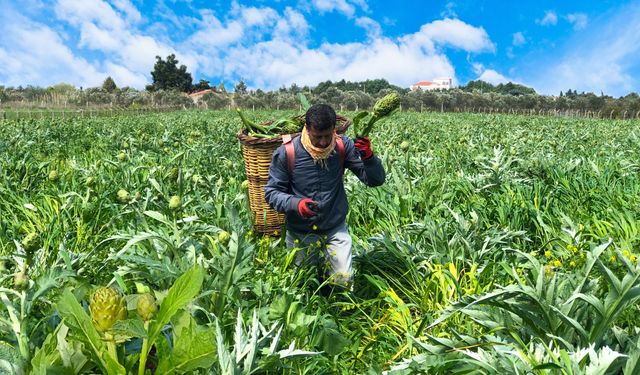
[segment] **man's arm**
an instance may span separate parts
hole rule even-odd
[[[379,158],[374,154],[368,159],[363,161],[360,156],[352,140],[346,137],[342,137],[345,144],[345,167],[352,171],[359,179],[363,183],[370,187],[374,187],[382,185],[385,180],[385,171]]]
[[[298,212],[297,206],[301,199],[289,193],[290,182],[290,178],[288,170],[285,151],[283,145],[273,153],[272,160],[269,170],[269,176],[267,184],[265,187],[265,198],[271,207],[277,211],[283,213]]]

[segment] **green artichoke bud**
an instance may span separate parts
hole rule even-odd
[[[177,195],[175,195],[171,197],[169,203],[169,207],[171,210],[175,210],[179,208],[181,205],[181,197]]]
[[[56,182],[59,178],[58,172],[56,170],[52,170],[51,172],[50,170],[48,177],[49,181]]]
[[[400,106],[400,97],[396,92],[392,92],[379,100],[375,103],[372,114],[366,124],[362,130],[356,129],[356,135],[361,136],[367,137],[372,130],[375,122],[386,116],[390,114]],[[356,117],[363,115],[366,116],[366,112],[363,112]],[[355,125],[355,118],[354,123]]]
[[[137,293],[140,294],[150,293],[150,288],[146,285],[140,282],[136,281],[135,284]]]
[[[228,242],[230,238],[230,234],[229,233],[225,231],[221,231],[218,235],[218,240],[219,242],[224,244]]]
[[[248,189],[249,185],[249,181],[248,180],[244,180],[241,184],[242,189],[244,190]]]
[[[405,151],[410,147],[410,143],[407,141],[403,141],[400,145],[400,149],[403,151]]]
[[[97,209],[96,205],[98,204],[95,202],[86,202],[86,203],[82,205],[82,217],[84,221],[89,221],[93,219],[95,215]]]
[[[129,143],[126,141],[124,141],[122,145],[122,147],[126,149],[127,148],[129,148]]]
[[[101,287],[95,291],[90,300],[90,306],[89,306],[93,323],[96,329],[101,332],[109,331],[118,320],[125,320],[127,313],[124,298],[114,289],[110,287]]]
[[[13,285],[14,283],[14,289],[19,290],[24,290],[28,288],[29,284],[29,278],[26,272],[22,271],[17,273],[14,276]]]
[[[128,203],[130,199],[130,196],[129,192],[123,189],[120,189],[117,193],[117,198],[119,202],[124,203]]]
[[[120,152],[117,157],[119,161],[123,162],[124,161],[127,159],[127,155],[123,152]]]
[[[389,115],[393,111],[399,107],[400,103],[400,98],[397,92],[393,92],[378,100],[375,104],[373,108],[373,113],[374,117],[380,118]]]
[[[170,176],[169,176],[171,180],[177,180],[179,175],[179,169],[177,167],[173,167],[170,172]]]
[[[88,176],[85,181],[85,186],[89,187],[93,186],[95,182],[94,177],[90,176]]]
[[[154,297],[151,293],[145,293],[138,298],[137,305],[137,312],[140,317],[145,321],[150,320],[154,316],[157,311],[157,306],[156,301]]]
[[[195,183],[201,186],[205,186],[207,185],[207,181],[205,178],[198,174],[196,174],[192,176],[192,180],[194,184]]]
[[[39,237],[38,233],[33,232],[25,236],[21,242],[21,244],[25,251],[28,253],[32,252],[38,249],[40,245]]]

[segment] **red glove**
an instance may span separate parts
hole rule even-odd
[[[370,140],[366,137],[361,136],[356,138],[354,144],[358,151],[362,160],[366,160],[370,159],[373,155],[373,152],[371,148],[371,144]]]
[[[298,204],[298,213],[304,218],[309,218],[316,215],[318,207],[317,208],[317,203],[312,200],[308,198],[302,198]]]

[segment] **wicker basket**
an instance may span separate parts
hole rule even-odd
[[[271,208],[265,199],[264,189],[268,181],[269,169],[273,153],[282,143],[282,135],[271,138],[256,138],[248,135],[246,129],[241,129],[237,136],[240,141],[245,167],[246,176],[249,183],[248,192],[251,211],[253,215],[253,221],[254,231],[259,233],[271,235],[277,235],[282,231],[285,217],[284,214],[279,213]],[[351,124],[351,120],[345,117],[337,116],[337,120],[338,124],[336,129],[339,134],[344,133]],[[291,136],[294,137],[300,133],[296,133]]]

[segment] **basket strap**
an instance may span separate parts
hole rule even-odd
[[[285,148],[288,170],[291,177],[295,166],[295,148],[290,134],[284,134],[282,138]],[[336,137],[336,146],[339,156],[341,171],[343,173],[344,166],[345,152],[345,146],[343,141],[341,137]]]
[[[344,142],[340,136],[339,135],[336,139],[336,146],[338,150],[339,157],[340,163],[341,168],[344,168],[345,150]]]
[[[285,151],[290,178],[292,177],[295,164],[295,150],[291,135],[290,134],[286,134],[282,136],[283,143],[285,147]]]

